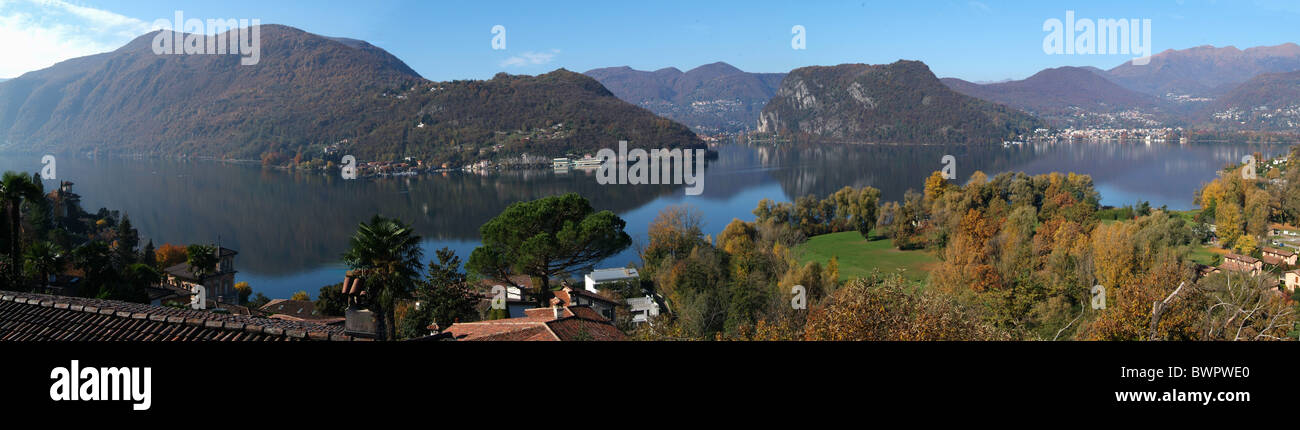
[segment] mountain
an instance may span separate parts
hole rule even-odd
[[[261,62],[253,66],[242,66],[238,55],[156,55],[151,47],[157,32],[149,33],[112,52],[74,59],[0,84],[0,137],[8,143],[5,148],[169,154],[256,156],[255,147],[291,145],[321,138],[343,131],[370,107],[369,93],[421,81],[419,75],[387,52],[367,44],[355,48],[289,27],[270,25],[261,27]]]
[[[685,124],[702,133],[735,132],[753,128],[765,103],[772,98],[785,74],[781,73],[751,73],[742,71],[726,63],[719,62],[705,65],[683,72],[675,68],[666,68],[651,72],[635,70],[627,66],[596,69],[584,73],[597,80],[622,100],[646,108],[657,114]]]
[[[439,150],[436,159],[457,162],[478,160],[487,152],[501,151],[507,154],[527,154],[549,158],[569,154],[593,154],[601,148],[616,148],[620,140],[627,140],[632,148],[703,147],[703,142],[687,127],[620,100],[593,78],[578,73],[560,69],[543,75],[523,76],[500,73],[490,80],[478,81],[428,82],[388,99],[392,104],[377,107],[379,115],[370,116],[362,129],[371,131],[362,141],[369,140],[379,147],[379,154],[399,155],[411,152],[411,147]]]
[[[846,140],[891,143],[989,143],[1012,139],[1042,126],[1042,121],[1020,111],[953,91],[942,83],[925,64],[917,61],[900,61],[887,65],[845,64],[826,67],[806,67],[794,70],[785,78],[775,96],[763,109],[759,122],[759,131],[815,139]]]
[[[1300,71],[1285,73],[1261,74],[1236,87],[1213,102],[1203,113],[1202,119],[1216,128],[1266,130],[1294,130],[1300,127]]]
[[[1300,45],[1289,44],[1240,50],[1232,46],[1221,48],[1205,46],[1181,50],[1168,50],[1152,56],[1149,64],[1138,66],[1128,62],[1106,71],[1089,67],[1063,67],[1044,70],[1027,79],[989,84],[977,84],[952,78],[942,80],[947,86],[961,93],[1025,110],[1059,126],[1120,128],[1201,125],[1209,123],[1241,129],[1272,128],[1286,123],[1269,120],[1286,117],[1284,110],[1243,120],[1241,112],[1268,105],[1275,110],[1288,107],[1285,72],[1300,71]],[[1216,102],[1215,98],[1228,97],[1235,93],[1229,101]],[[1272,75],[1272,78],[1252,79]]]
[[[1152,56],[1148,65],[1135,65],[1127,62],[1107,71],[1107,77],[1119,84],[1132,90],[1160,97],[1183,95],[1199,97],[1212,97],[1226,93],[1233,87],[1261,74],[1290,72],[1300,70],[1300,46],[1292,42],[1280,45],[1240,50],[1232,46],[1217,48],[1213,46],[1204,46],[1181,50],[1167,50]]]
[[[0,84],[0,149],[28,151],[84,152],[237,158],[244,159],[319,151],[342,141],[342,150],[364,159],[392,159],[410,155],[434,161],[473,161],[498,152],[551,156],[612,146],[622,139],[661,146],[699,145],[698,139],[688,129],[621,101],[590,77],[562,70],[534,77],[501,75],[489,81],[430,82],[388,52],[362,41],[324,37],[281,25],[261,25],[261,56],[259,64],[244,67],[237,55],[156,55],[151,48],[156,32],[143,36],[112,52],[69,60]]]
[[[1163,106],[1163,102],[1150,95],[1142,94],[1122,87],[1104,78],[1098,69],[1074,67],[1061,67],[1044,70],[1026,79],[992,84],[977,84],[954,78],[947,78],[940,80],[950,88],[963,94],[1020,109],[1061,126],[1101,126],[1124,127],[1144,126],[1142,114],[1167,116],[1169,110]],[[1116,115],[1128,111],[1133,115]]]

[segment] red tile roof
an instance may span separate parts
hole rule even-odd
[[[583,319],[567,319],[554,322],[547,326],[562,340],[571,341],[616,341],[625,340],[624,334],[611,324],[595,324]]]
[[[1263,247],[1261,252],[1268,254],[1277,254],[1283,258],[1287,258],[1295,254],[1293,252],[1288,250],[1276,248],[1268,247]]]
[[[1225,259],[1230,260],[1237,260],[1248,264],[1252,264],[1261,260],[1259,260],[1252,257],[1238,254],[1229,253],[1225,257]]]
[[[1230,254],[1225,255],[1223,262],[1220,267],[1224,270],[1243,272],[1253,272],[1259,269],[1254,264],[1260,263],[1260,260],[1247,256],[1229,253]]]
[[[613,305],[619,305],[618,302],[595,293],[582,289],[577,289],[569,288],[571,292],[563,289],[552,292],[555,297],[561,299],[566,306],[572,303],[570,295],[586,297],[592,300],[607,303]]]
[[[626,339],[623,333],[607,319],[588,307],[584,306],[560,307],[561,313],[557,319],[553,308],[526,309],[524,317],[454,324],[445,330],[458,340],[482,341],[613,341]]]
[[[526,324],[524,325],[507,327],[499,325],[482,325],[472,328],[468,331],[451,332],[460,340],[485,341],[551,341],[558,340],[545,324]]]
[[[354,340],[343,333],[342,327],[308,323],[149,305],[111,300],[0,291],[0,341],[272,341],[315,340]]]
[[[530,319],[542,322],[548,321],[556,319],[553,308],[533,308],[524,310],[526,317],[513,318],[519,320],[526,319]],[[561,308],[560,318],[565,318],[575,316],[572,310],[568,308]]]

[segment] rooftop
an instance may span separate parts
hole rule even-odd
[[[0,341],[286,341],[309,340],[355,340],[343,333],[342,327],[295,321],[291,321],[142,304],[112,300],[0,291]]]
[[[524,317],[454,324],[446,329],[456,340],[477,341],[609,341],[624,340],[625,336],[608,319],[586,306],[560,307],[558,318],[552,308],[538,308],[526,310]]]
[[[1252,257],[1236,254],[1230,253],[1225,256],[1225,259],[1235,260],[1243,262],[1247,264],[1251,264],[1261,261]]]
[[[585,297],[591,300],[605,303],[618,306],[621,304],[617,301],[583,289],[576,289],[571,288],[552,291],[553,295],[563,301],[566,305],[571,304],[572,299],[570,295]]]
[[[1276,248],[1268,247],[1263,247],[1262,250],[1264,253],[1271,254],[1275,254],[1285,258],[1292,256],[1294,252],[1288,250]]]
[[[192,296],[194,293],[186,289],[177,286],[169,285],[164,283],[159,285],[146,287],[146,291],[150,300],[158,300],[168,298],[179,298]]]
[[[273,314],[283,314],[301,317],[308,317],[316,315],[314,302],[307,300],[274,299],[258,309]]]
[[[273,299],[265,305],[258,309],[270,314],[269,318],[308,321],[323,323],[339,322],[345,319],[342,317],[323,315],[316,311],[314,302],[306,300]]]
[[[613,268],[609,269],[604,269],[594,270],[586,276],[597,282],[601,282],[621,280],[638,277],[638,273],[636,269],[630,268]]]
[[[178,278],[191,281],[201,282],[187,261],[163,269],[165,273]],[[236,255],[237,251],[222,247],[220,250],[220,257],[227,257]],[[221,270],[218,263],[217,271]],[[209,277],[218,273],[214,272]]]

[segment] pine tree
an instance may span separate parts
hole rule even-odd
[[[156,253],[155,247],[151,239],[149,240],[141,253],[139,261],[151,267],[157,268]]]
[[[116,251],[123,266],[134,264],[137,260],[137,251],[139,239],[138,231],[133,228],[128,217],[125,213],[122,217],[115,230],[115,235],[117,247]]]

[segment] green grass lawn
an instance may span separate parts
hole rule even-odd
[[[904,269],[903,275],[910,280],[923,281],[927,278],[929,270],[940,261],[925,251],[900,251],[894,248],[891,240],[873,235],[873,241],[864,240],[858,232],[843,232],[812,237],[794,250],[796,256],[803,263],[816,261],[825,266],[832,256],[838,257],[840,280],[847,280],[868,275],[877,268],[884,273],[891,273],[898,269]]]
[[[1216,265],[1218,262],[1220,253],[1216,253],[1210,246],[1204,245],[1194,245],[1192,250],[1188,255],[1189,259],[1197,263],[1205,265]]]
[[[1192,222],[1196,216],[1200,214],[1201,209],[1193,209],[1195,210],[1181,211],[1170,211],[1171,215],[1181,218],[1188,222]]]
[[[1225,252],[1206,245],[1202,244],[1200,245],[1193,245],[1192,249],[1188,256],[1191,261],[1205,265],[1217,265],[1221,259],[1221,255]],[[1194,218],[1202,211],[1199,209],[1184,211],[1168,211],[1171,216],[1180,218],[1189,223],[1193,223]],[[1101,224],[1111,224],[1121,222],[1116,220],[1101,220]]]

